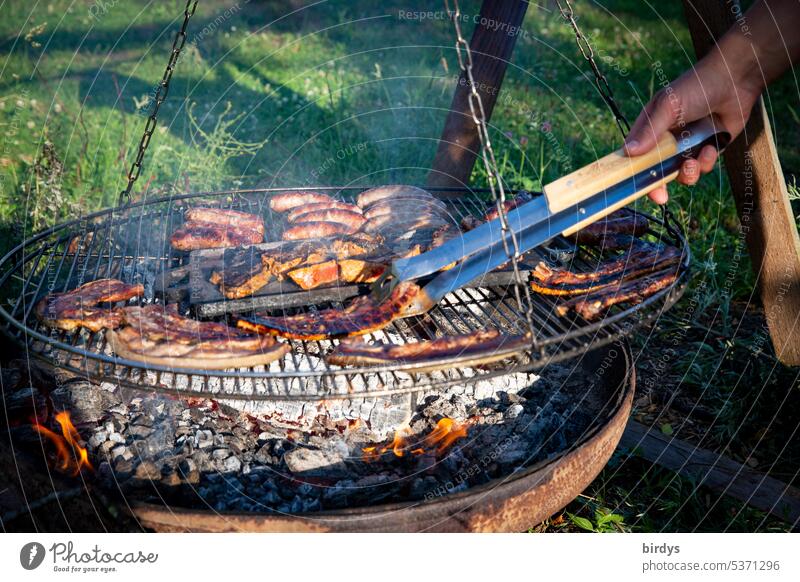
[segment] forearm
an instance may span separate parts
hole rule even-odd
[[[720,40],[718,45],[709,57],[730,70],[734,79],[758,93],[767,85],[780,76],[800,59],[800,0],[757,0],[754,4]]]

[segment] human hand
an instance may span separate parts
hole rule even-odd
[[[687,71],[671,84],[659,91],[644,108],[636,120],[625,142],[624,151],[631,156],[643,154],[651,150],[666,131],[682,127],[691,122],[707,116],[712,113],[716,114],[733,139],[741,132],[763,87],[762,79],[757,67],[751,66],[752,59],[748,58],[751,48],[730,42],[726,46],[722,43],[692,69]],[[706,146],[700,152],[697,159],[690,159],[683,163],[677,181],[687,185],[694,185],[701,175],[712,171],[719,155],[713,146]],[[662,186],[647,194],[655,203],[662,204],[668,200],[667,186]]]

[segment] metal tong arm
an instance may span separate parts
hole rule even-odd
[[[687,125],[678,132],[665,134],[652,151],[640,156],[628,157],[621,149],[545,186],[544,195],[507,213],[508,226],[518,238],[520,253],[524,252],[559,234],[568,235],[602,218],[659,186],[675,179],[684,160],[697,156],[704,145],[714,145],[721,151],[731,139],[717,118],[707,117]],[[436,278],[437,285],[429,284],[431,294],[438,296],[467,283],[466,277],[474,274],[474,278],[492,270],[509,260],[503,245],[503,233],[499,219],[495,219],[426,253],[414,257],[393,262],[392,266],[374,286],[374,292],[379,296],[385,296],[401,281],[415,280],[434,273],[463,258],[464,262]],[[510,247],[510,233],[506,232],[506,241]]]

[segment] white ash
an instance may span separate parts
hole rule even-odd
[[[109,383],[103,391],[112,398],[102,419],[80,425],[100,485],[134,498],[215,510],[305,512],[387,502],[424,499],[461,490],[510,473],[563,449],[590,423],[593,412],[582,408],[573,391],[565,390],[560,382],[570,374],[549,367],[546,380],[528,374],[516,374],[452,387],[445,391],[396,396],[392,398],[271,403],[271,414],[256,415],[214,400],[182,400],[149,394],[123,400],[119,390]],[[469,426],[467,438],[458,439],[448,450],[439,452],[425,440],[444,416]],[[389,451],[372,459],[362,449],[372,446],[387,447],[394,433],[371,425],[402,409],[404,415],[382,425],[400,424],[406,444],[402,458]],[[411,453],[412,448],[425,448],[424,452]]]

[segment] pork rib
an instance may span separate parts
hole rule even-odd
[[[344,309],[330,309],[287,316],[256,315],[238,319],[237,327],[263,334],[274,335],[290,339],[309,340],[321,340],[334,337],[362,335],[385,327],[394,320],[403,317],[407,309],[412,305],[421,289],[413,282],[404,282],[396,287],[386,302],[378,304],[369,295],[356,298]]]
[[[39,301],[35,308],[36,315],[47,326],[69,331],[83,327],[95,332],[105,328],[113,329],[120,325],[121,317],[118,309],[111,307],[101,307],[102,303],[115,303],[142,296],[145,288],[140,284],[128,284],[116,279],[100,279],[85,284],[69,292],[49,294]]]

